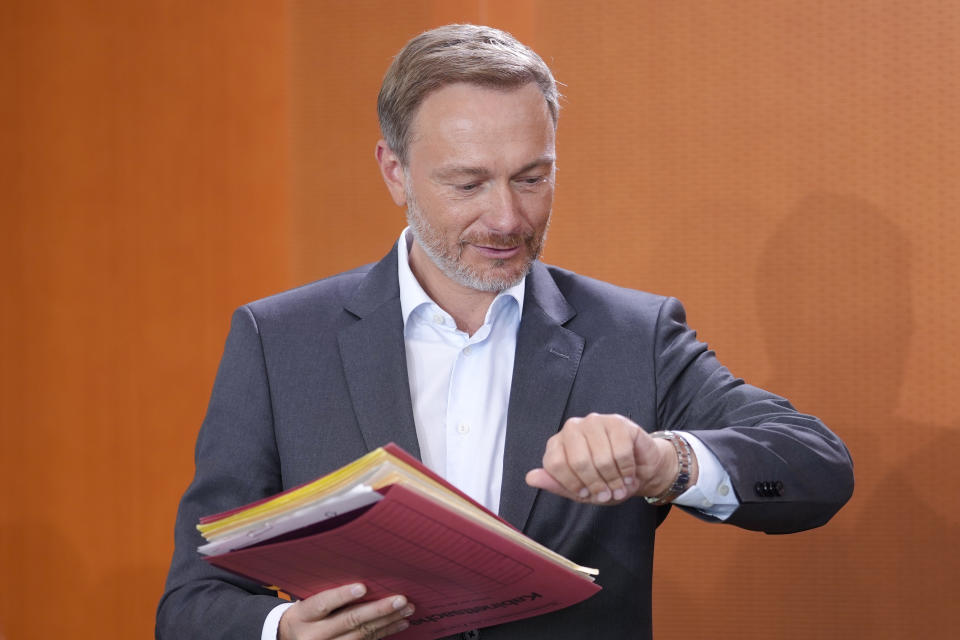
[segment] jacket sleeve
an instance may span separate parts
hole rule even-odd
[[[661,428],[687,431],[699,438],[717,457],[729,475],[741,505],[726,522],[740,527],[772,533],[786,533],[810,529],[824,524],[847,502],[853,491],[853,462],[843,442],[816,417],[800,413],[784,398],[747,384],[732,375],[686,325],[684,311],[678,300],[666,299],[658,318],[655,348],[658,419]]]
[[[259,639],[263,623],[269,611],[281,601],[270,590],[212,566],[201,559],[196,548],[204,542],[195,527],[200,517],[220,512],[281,491],[279,464],[273,429],[271,399],[261,342],[254,316],[246,306],[235,311],[206,416],[198,437],[195,454],[196,474],[180,502],[175,527],[175,548],[164,594],[158,606],[156,638],[183,640],[198,638]]]

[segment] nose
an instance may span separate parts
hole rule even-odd
[[[517,233],[522,227],[522,208],[519,196],[509,184],[498,184],[491,191],[488,214],[486,218],[487,225],[490,230],[505,234]]]

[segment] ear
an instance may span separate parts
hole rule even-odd
[[[377,143],[375,150],[375,156],[382,176],[394,202],[399,206],[406,206],[406,176],[403,166],[396,154],[390,149],[385,140],[381,139]]]

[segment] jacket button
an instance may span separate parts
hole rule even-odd
[[[761,497],[778,497],[782,495],[784,490],[783,482],[778,480],[779,481],[759,481],[755,483],[754,490],[756,494]]]

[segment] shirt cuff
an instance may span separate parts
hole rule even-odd
[[[673,501],[676,504],[696,509],[705,514],[723,521],[730,517],[740,504],[731,484],[729,474],[725,471],[717,457],[695,436],[683,431],[677,432],[689,443],[696,457],[698,465],[698,482]]]
[[[278,629],[280,618],[287,609],[295,603],[290,602],[286,602],[278,605],[271,610],[267,616],[264,622],[261,635],[261,640],[277,640],[278,636]]]

